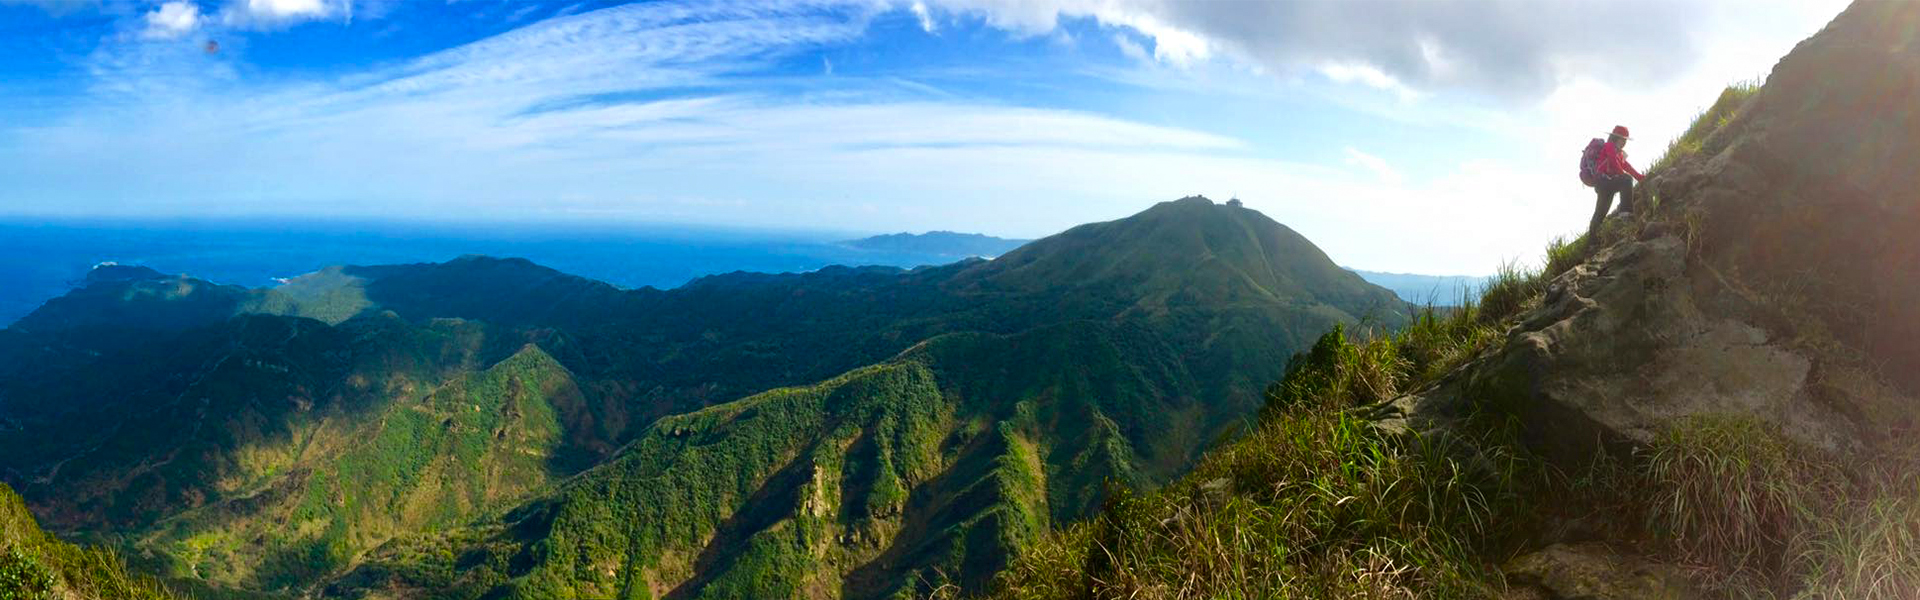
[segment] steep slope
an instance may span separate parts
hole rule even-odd
[[[79,600],[167,600],[176,597],[171,591],[151,579],[130,574],[117,556],[108,550],[81,547],[59,541],[41,530],[21,498],[10,488],[0,483],[0,597],[33,600],[52,598]]]
[[[1913,598],[1920,590],[1919,444],[1912,438],[1920,399],[1913,334],[1920,318],[1912,270],[1920,264],[1920,178],[1912,168],[1920,153],[1920,4],[1863,1],[1856,3],[1782,60],[1758,92],[1732,88],[1671,151],[1646,186],[1658,196],[1593,236],[1552,246],[1545,270],[1495,278],[1477,306],[1423,317],[1391,338],[1355,339],[1329,333],[1269,393],[1267,411],[1253,435],[1209,453],[1191,475],[1147,497],[1118,499],[1092,522],[1046,538],[1003,578],[997,598],[1256,597],[1721,598]]]
[[[509,506],[547,484],[550,474],[567,470],[553,465],[563,440],[556,407],[578,405],[581,396],[567,371],[535,346],[531,345],[482,371],[454,379],[417,401],[395,401],[365,422],[346,424],[338,434],[316,426],[314,437],[339,436],[342,440],[310,440],[300,451],[326,459],[291,461],[296,474],[259,491],[186,512],[159,522],[141,546],[161,552],[171,563],[166,570],[218,585],[235,586],[252,583],[271,589],[298,586],[351,563],[359,552],[399,534],[449,527]]]

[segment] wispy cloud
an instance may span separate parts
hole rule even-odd
[[[92,64],[98,88],[67,120],[0,130],[0,180],[37,182],[17,191],[44,209],[68,197],[94,197],[125,212],[347,212],[377,209],[387,214],[555,214],[622,207],[643,215],[661,197],[795,195],[715,220],[755,219],[801,206],[831,206],[820,197],[855,192],[878,196],[918,175],[938,186],[962,173],[1076,170],[1059,156],[1088,160],[1165,152],[1234,153],[1248,148],[1243,140],[1183,128],[1137,123],[1094,113],[958,100],[886,79],[831,77],[794,92],[772,92],[757,85],[770,64],[862,36],[876,8],[868,5],[776,5],[745,3],[648,3],[560,17],[396,65],[320,81],[254,82],[220,66],[220,60],[169,46],[135,43],[104,49]],[[1032,166],[1007,165],[1009,156],[1027,156]],[[116,172],[111,182],[88,176]]]
[[[1372,155],[1350,146],[1345,148],[1346,160],[1347,165],[1360,167],[1378,177],[1382,182],[1394,185],[1398,185],[1404,182],[1405,178],[1382,158]]]
[[[937,34],[938,27],[930,11],[926,5],[922,0],[915,0],[910,4],[909,9],[918,21],[922,30],[927,33],[932,34]]]

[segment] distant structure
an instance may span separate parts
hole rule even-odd
[[[1227,206],[1236,208],[1243,207],[1243,202],[1235,196],[1231,198],[1226,202]]]

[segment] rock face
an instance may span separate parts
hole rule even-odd
[[[1550,283],[1542,301],[1507,334],[1505,342],[1440,383],[1394,403],[1409,426],[1432,429],[1487,403],[1501,404],[1522,415],[1530,444],[1550,458],[1579,464],[1600,448],[1625,449],[1647,442],[1678,417],[1731,413],[1770,421],[1801,442],[1842,455],[1867,450],[1912,430],[1920,384],[1920,219],[1920,117],[1920,36],[1920,3],[1861,2],[1781,61],[1763,89],[1691,154],[1648,181],[1660,202],[1640,220],[1616,225],[1606,247]]]
[[[1515,559],[1504,567],[1510,588],[1505,600],[1682,600],[1706,597],[1693,587],[1681,569],[1623,554],[1601,543],[1557,544]]]

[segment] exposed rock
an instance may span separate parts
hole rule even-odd
[[[1505,568],[1510,588],[1506,600],[1682,600],[1702,597],[1679,568],[1649,561],[1632,555],[1619,553],[1601,543],[1556,544],[1513,560]]]
[[[1499,403],[1522,417],[1529,444],[1550,457],[1577,464],[1602,447],[1623,448],[1650,442],[1663,426],[1688,415],[1748,414],[1779,424],[1793,436],[1830,451],[1852,450],[1859,442],[1858,423],[1826,404],[1813,401],[1813,359],[1748,320],[1711,282],[1695,281],[1689,272],[1685,243],[1675,235],[1617,244],[1551,282],[1540,307],[1524,315],[1503,346],[1435,388],[1399,400],[1396,405],[1415,428],[1432,430],[1482,403]]]
[[[1540,306],[1524,314],[1502,343],[1433,387],[1394,401],[1397,416],[1388,427],[1436,430],[1482,406],[1498,406],[1521,417],[1529,445],[1562,464],[1581,466],[1600,448],[1623,450],[1646,443],[1675,420],[1692,415],[1735,414],[1772,422],[1792,438],[1832,453],[1850,455],[1911,434],[1920,400],[1920,216],[1920,118],[1913,117],[1920,100],[1920,3],[1859,2],[1781,61],[1763,88],[1693,154],[1649,180],[1660,201],[1623,228],[1628,234],[1550,283]]]

